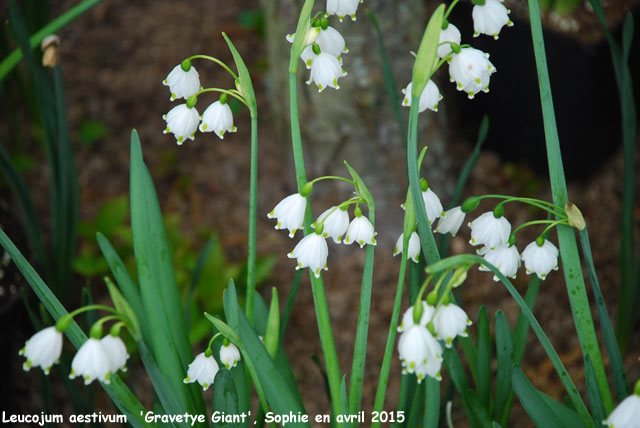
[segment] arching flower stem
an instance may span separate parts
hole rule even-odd
[[[237,81],[238,77],[225,63],[214,57],[206,55],[198,54],[185,59],[189,61],[195,59],[205,59],[213,62],[219,65],[223,68]]]

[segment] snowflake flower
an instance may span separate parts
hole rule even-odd
[[[486,261],[495,266],[504,276],[515,279],[517,271],[521,264],[520,255],[516,247],[513,245],[504,244],[491,249],[484,247],[479,251]],[[491,271],[482,264],[478,270],[485,271]],[[495,274],[492,279],[497,282],[499,279]]]
[[[422,192],[422,195],[430,227],[432,223],[442,216],[443,212],[443,207],[437,195],[430,189],[432,188],[427,188],[427,190]]]
[[[444,340],[447,348],[451,348],[452,343],[456,336],[468,337],[467,326],[471,325],[472,323],[465,312],[459,306],[450,303],[439,307],[434,314],[432,322],[438,339]]]
[[[437,53],[440,58],[444,58],[452,52],[451,43],[458,45],[460,45],[461,41],[461,34],[459,29],[455,25],[448,23],[447,27],[440,31],[439,40],[439,45],[437,51]]]
[[[182,98],[186,99],[195,94],[199,91],[201,87],[198,73],[195,68],[189,64],[187,70],[180,64],[174,67],[162,84],[168,86],[171,94],[170,100],[173,101],[178,98]]]
[[[306,198],[299,193],[296,193],[288,196],[278,203],[272,211],[266,215],[269,218],[276,218],[277,222],[275,229],[287,229],[290,231],[289,236],[291,239],[295,235],[296,231],[302,227],[307,203]]]
[[[29,371],[31,367],[40,366],[45,374],[49,374],[51,368],[59,359],[62,351],[63,339],[62,333],[57,330],[55,326],[51,326],[41,330],[33,335],[30,339],[27,340],[24,347],[18,353],[26,358],[23,368],[25,371]]]
[[[473,8],[472,14],[474,25],[474,37],[476,37],[480,34],[484,34],[492,36],[497,40],[500,32],[503,26],[513,26],[513,22],[510,20],[508,14],[511,12],[502,4],[502,0],[484,0],[484,5],[476,4]]]
[[[112,362],[109,356],[105,350],[101,340],[94,338],[89,338],[78,350],[72,361],[71,370],[69,378],[72,379],[78,376],[82,377],[86,386],[96,379],[106,384],[110,384],[110,376],[112,372]]]
[[[319,278],[321,269],[327,270],[328,247],[325,238],[319,234],[317,230],[315,232],[309,234],[303,238],[287,256],[290,258],[296,258],[298,263],[297,262],[296,270],[309,267],[314,274],[316,278]]]
[[[470,245],[485,245],[487,249],[491,249],[507,243],[511,230],[511,226],[508,220],[503,216],[496,218],[492,211],[484,213],[468,224],[471,229],[471,236]]]
[[[333,15],[337,15],[341,23],[345,16],[349,16],[354,22],[356,19],[356,12],[358,5],[362,0],[327,0],[326,12],[326,16]]]
[[[442,349],[440,344],[433,336],[426,326],[429,322],[434,314],[436,309],[422,301],[423,312],[418,324],[415,324],[413,315],[414,307],[413,305],[404,313],[401,325],[397,328],[401,333],[398,343],[398,350],[404,373],[415,373],[418,379],[418,383],[422,381],[425,375],[431,376],[439,380],[441,379],[440,371],[442,359]]]
[[[231,343],[226,344],[221,346],[219,355],[220,357],[220,361],[227,369],[231,369],[231,368],[236,366],[241,359],[240,353],[237,347]]]
[[[104,351],[108,357],[111,364],[110,369],[111,373],[115,373],[119,370],[126,372],[126,362],[129,357],[124,343],[120,337],[108,334],[100,340]]]
[[[208,348],[207,352],[200,353],[195,358],[193,362],[189,364],[187,374],[183,381],[185,383],[193,383],[197,381],[202,387],[205,392],[213,383],[219,368],[218,364],[215,359],[211,354],[211,352]]]
[[[452,236],[455,236],[464,220],[465,214],[462,210],[460,206],[445,211],[439,220],[435,231],[442,234],[451,233]]]
[[[178,146],[180,145],[187,139],[194,140],[200,117],[195,107],[190,108],[185,104],[181,104],[172,108],[167,114],[163,115],[163,119],[166,121],[167,125],[163,132],[164,134],[173,133],[176,138]]]
[[[437,113],[438,109],[438,102],[443,98],[437,86],[432,80],[428,80],[427,84],[424,89],[420,97],[419,104],[419,113],[429,109]],[[412,82],[410,82],[406,88],[402,90],[402,91],[405,96],[402,102],[402,106],[410,107],[412,96],[411,92],[412,88]]]
[[[199,127],[200,132],[214,132],[222,140],[225,132],[236,132],[237,130],[233,123],[233,117],[231,109],[226,102],[222,103],[222,96],[220,101],[216,101],[207,107],[202,115],[202,122]]]
[[[356,216],[349,225],[344,240],[344,244],[349,245],[356,241],[359,244],[361,248],[366,244],[373,245],[377,245],[374,237],[378,234],[374,230],[374,228],[369,219],[361,214],[358,217],[358,211],[356,211]]]
[[[544,280],[550,271],[558,269],[558,250],[556,246],[549,241],[545,239],[543,243],[541,239],[536,240],[536,241],[529,243],[522,253],[522,259],[524,263],[527,274],[535,273],[540,279]]]
[[[306,62],[311,61],[310,70],[310,76],[307,84],[315,83],[318,87],[318,92],[322,92],[327,87],[331,87],[335,89],[339,89],[338,79],[348,74],[343,70],[337,57],[328,53],[321,51],[319,47],[315,48],[318,44],[314,44],[314,50],[312,58],[308,59]]]
[[[407,257],[417,263],[419,262],[419,258],[421,246],[418,234],[414,231],[410,236],[408,243]],[[393,256],[403,253],[403,242],[404,234],[402,233],[398,239],[396,243],[394,251]]]
[[[349,216],[345,206],[344,209],[337,206],[333,206],[322,213],[312,225],[314,228],[321,223],[323,224],[323,230],[322,235],[324,238],[331,237],[335,243],[339,244],[341,241],[343,236],[347,230],[349,225]]]
[[[605,426],[613,428],[636,428],[640,427],[640,392],[638,390],[637,382],[634,393],[630,395],[617,405],[615,409],[611,413],[607,419],[602,422]]]
[[[489,92],[489,85],[490,77],[496,70],[492,63],[488,60],[489,55],[479,50],[469,47],[457,48],[461,51],[453,54],[449,64],[450,82],[456,82],[456,89],[466,91],[471,100],[479,91]]]

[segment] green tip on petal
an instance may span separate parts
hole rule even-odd
[[[208,128],[208,124],[207,123],[203,123],[201,127],[201,130],[204,131]]]

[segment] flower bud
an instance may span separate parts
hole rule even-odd
[[[58,65],[60,61],[58,48],[60,43],[60,38],[56,35],[52,34],[44,38],[41,44],[41,49],[43,53],[42,60],[42,66],[52,68]]]
[[[568,222],[570,226],[574,227],[579,230],[583,230],[586,226],[584,218],[581,212],[577,206],[571,202],[567,201],[565,205],[565,210],[568,217]]]

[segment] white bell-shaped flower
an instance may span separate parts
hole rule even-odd
[[[339,244],[347,230],[350,222],[348,213],[346,207],[343,209],[337,206],[333,206],[322,213],[312,225],[315,228],[317,224],[323,223],[323,229],[322,236],[325,238],[331,237],[335,243]]]
[[[372,245],[376,245],[375,237],[377,233],[368,218],[364,216],[359,212],[357,207],[356,211],[356,215],[349,225],[344,240],[344,244],[349,245],[356,241],[359,244],[361,248],[366,244]]]
[[[181,104],[172,108],[167,114],[163,115],[163,118],[166,122],[167,126],[163,132],[164,134],[173,133],[176,138],[178,146],[180,145],[187,139],[194,140],[200,117],[195,107],[190,108],[185,104]]]
[[[437,86],[432,80],[428,80],[428,81],[420,97],[419,104],[419,112],[422,112],[428,109],[437,112],[438,108],[438,102],[443,98]],[[402,106],[410,107],[412,97],[411,93],[412,87],[412,82],[410,82],[406,88],[401,91],[405,94],[405,96],[402,102]]]
[[[485,260],[496,267],[504,275],[509,278],[515,278],[521,263],[520,255],[515,245],[510,245],[506,244],[498,246],[493,249],[483,248],[481,252]],[[479,265],[479,270],[484,271],[489,271],[489,269],[483,265]],[[497,282],[499,279],[495,274],[492,279]]]
[[[407,257],[417,263],[419,262],[419,258],[421,246],[418,234],[414,231],[411,235],[408,242]],[[403,253],[403,244],[404,234],[402,233],[399,237],[396,243],[394,250],[393,256]]]
[[[446,29],[441,29],[439,37],[439,45],[437,51],[437,53],[440,58],[444,58],[452,52],[451,43],[458,45],[462,44],[461,43],[461,34],[459,29],[454,25],[449,22]]]
[[[483,5],[476,5],[473,7],[472,14],[474,25],[474,37],[476,37],[480,34],[484,34],[492,36],[497,40],[503,26],[513,26],[513,22],[510,20],[508,14],[511,12],[502,4],[502,0],[485,0]]]
[[[290,258],[297,258],[297,263],[296,270],[308,267],[314,274],[316,278],[319,278],[321,270],[327,270],[328,247],[325,238],[319,234],[318,235],[317,231],[304,237],[287,256]]]
[[[307,199],[299,193],[296,193],[288,196],[278,203],[271,212],[267,214],[268,219],[274,218],[278,221],[274,229],[287,229],[290,231],[289,236],[292,239],[298,229],[302,228],[307,203]]]
[[[344,37],[333,27],[328,26],[326,29],[321,29],[321,30],[317,37],[316,42],[322,51],[335,56],[340,60],[343,53],[347,53],[350,51],[346,46]]]
[[[558,248],[549,241],[545,239],[541,246],[537,244],[539,240],[529,243],[522,253],[522,259],[524,263],[527,274],[535,273],[540,279],[544,280],[550,271],[558,269]]]
[[[233,123],[233,117],[231,109],[226,102],[222,103],[221,101],[216,101],[208,106],[202,115],[202,121],[199,127],[200,132],[214,132],[222,140],[225,132],[236,132],[237,129]]]
[[[31,367],[38,366],[43,370],[45,374],[49,374],[51,367],[59,360],[62,350],[63,340],[63,336],[61,332],[57,330],[55,326],[51,326],[41,330],[35,334],[25,342],[25,346],[19,351],[19,355],[25,356],[26,360],[23,364],[23,369],[28,372]]]
[[[511,226],[508,220],[503,216],[496,218],[493,212],[489,211],[484,213],[468,224],[471,229],[471,237],[470,244],[475,246],[478,245],[485,245],[490,250],[507,243],[511,230]]]
[[[170,100],[173,101],[178,98],[182,98],[186,99],[195,94],[199,91],[201,87],[198,73],[194,67],[189,65],[188,71],[185,71],[181,64],[174,67],[167,77],[162,83],[166,86],[168,86],[171,94]]]
[[[348,74],[343,70],[337,57],[326,52],[320,51],[317,55],[314,51],[311,58],[305,62],[311,61],[310,72],[310,79],[305,83],[309,84],[314,83],[318,86],[318,92],[322,92],[327,87],[331,87],[335,89],[339,89],[338,79]],[[319,52],[319,47],[315,49]]]
[[[436,337],[441,340],[444,340],[447,348],[451,348],[453,340],[458,336],[464,337],[468,337],[467,326],[472,324],[465,311],[455,304],[450,303],[441,306],[437,309],[433,317],[432,323],[436,333]]]
[[[326,16],[333,15],[337,15],[341,23],[345,17],[348,16],[354,21],[356,20],[356,13],[358,5],[362,0],[327,0],[326,12]]]
[[[615,409],[611,412],[607,419],[602,422],[605,426],[613,428],[640,428],[640,395],[634,394],[630,395],[617,405]]]
[[[427,188],[427,190],[422,192],[422,195],[429,223],[430,227],[433,222],[443,215],[443,207],[437,195],[430,189],[432,188]]]
[[[475,95],[481,91],[488,92],[490,77],[496,70],[492,63],[488,60],[489,55],[479,50],[470,47],[460,48],[460,53],[454,53],[449,64],[450,82],[456,82],[456,89],[466,91],[471,100]]]
[[[226,344],[228,345],[222,345],[219,353],[220,361],[228,370],[236,366],[241,359],[240,353],[237,347],[231,343]]]
[[[460,206],[458,206],[444,212],[440,218],[436,227],[435,232],[443,234],[449,233],[453,236],[456,235],[465,218],[465,214],[462,210]]]
[[[418,324],[415,323],[413,314],[414,306],[410,307],[403,316],[402,322],[398,328],[401,333],[398,344],[398,350],[404,373],[415,373],[420,383],[426,374],[439,380],[441,378],[439,373],[442,359],[442,349],[439,343],[432,335],[426,326],[434,315],[435,310],[432,306],[428,306],[424,301],[422,302],[423,312]]]
[[[78,376],[82,377],[86,386],[90,384],[95,378],[106,384],[110,384],[110,378],[112,371],[112,363],[110,358],[103,346],[101,340],[94,338],[89,338],[80,348],[77,352],[72,361],[69,378],[73,379]]]
[[[115,336],[108,334],[101,339],[100,341],[105,352],[108,357],[111,364],[110,369],[111,373],[115,373],[119,370],[127,372],[126,363],[129,357],[125,344],[119,336]]]
[[[202,387],[205,392],[213,383],[219,368],[218,364],[215,359],[211,354],[210,349],[206,352],[200,353],[195,358],[193,362],[189,364],[187,374],[183,381],[185,383],[193,383],[197,381]]]

